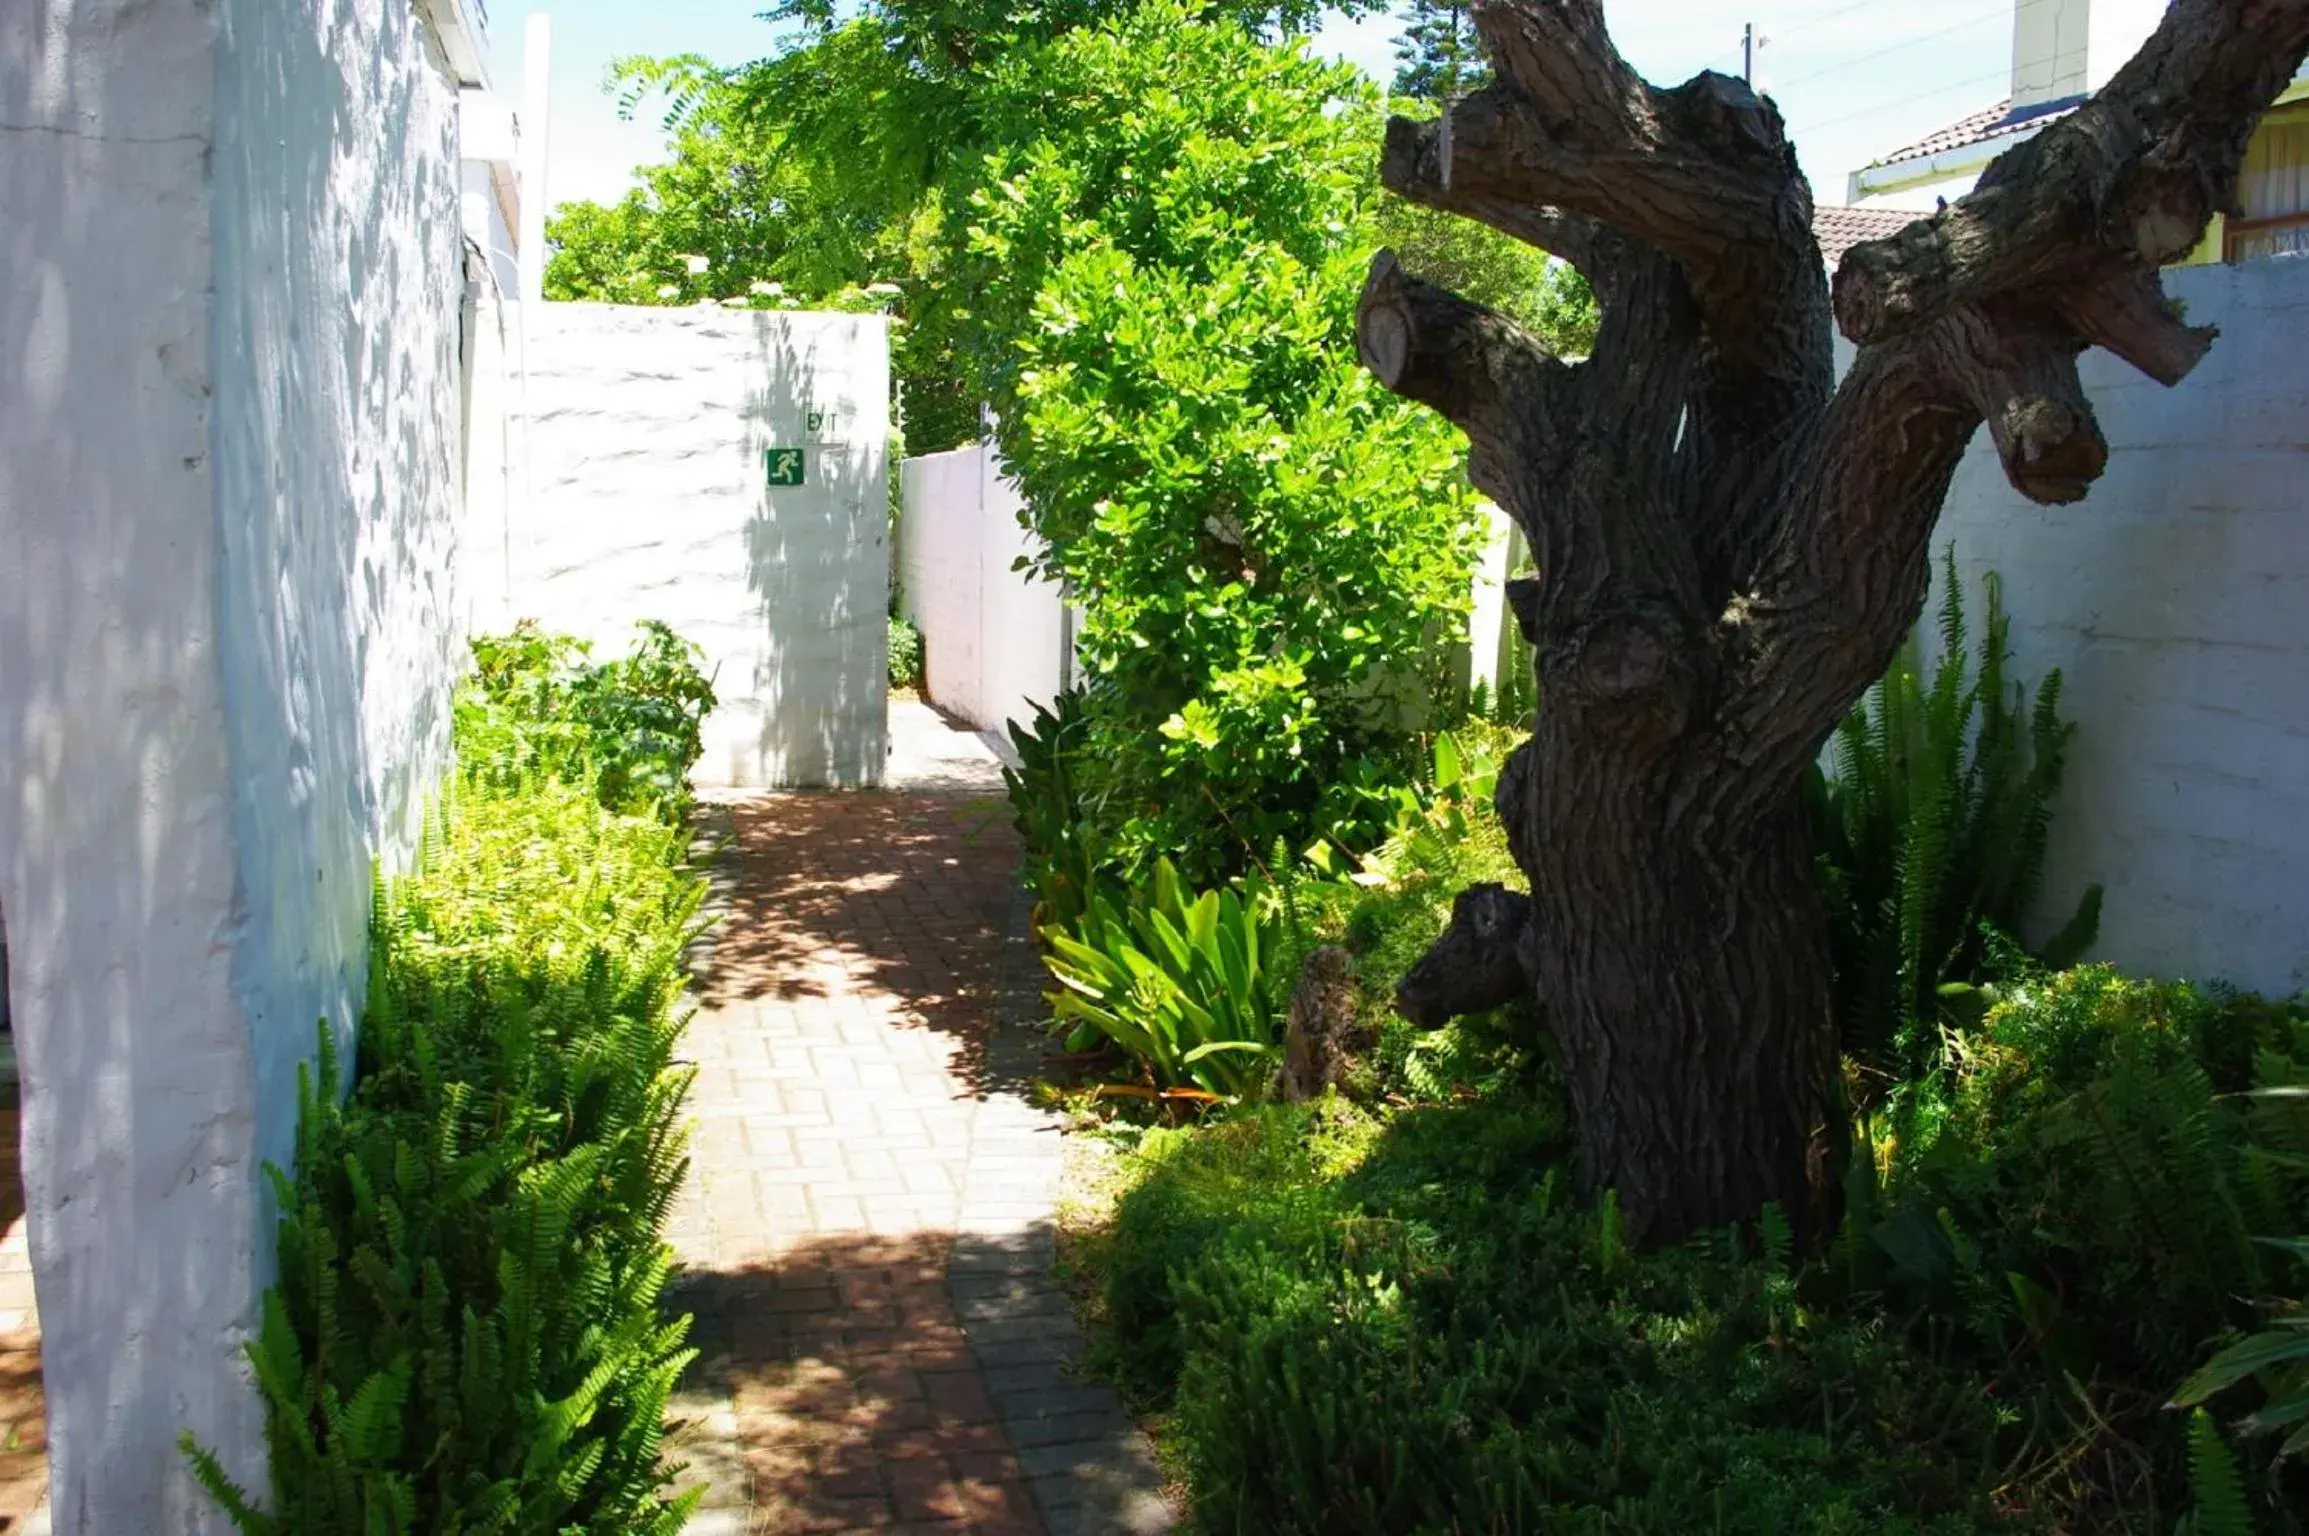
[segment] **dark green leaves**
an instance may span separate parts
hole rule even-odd
[[[196,1473],[244,1532],[310,1535],[674,1536],[695,1498],[668,1500],[659,1454],[667,1394],[689,1357],[686,1319],[667,1320],[659,1304],[672,1259],[659,1234],[686,1167],[680,1116],[689,1073],[674,1063],[681,952],[693,933],[701,886],[679,866],[687,834],[660,816],[620,814],[603,799],[654,810],[693,756],[696,716],[711,699],[680,640],[652,626],[633,658],[572,676],[574,648],[530,630],[476,646],[481,675],[459,701],[460,780],[437,814],[415,873],[380,887],[374,911],[369,1001],[352,1095],[340,1100],[335,1039],[322,1029],[318,1070],[304,1071],[295,1174],[271,1170],[281,1212],[279,1279],[249,1353],[267,1410],[273,1509],[260,1513],[213,1460],[188,1447]]]

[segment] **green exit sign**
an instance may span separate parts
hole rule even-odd
[[[805,484],[805,452],[801,447],[788,448],[768,448],[765,453],[767,484],[772,487],[796,487]]]

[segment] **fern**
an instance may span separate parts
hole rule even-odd
[[[2008,678],[2009,624],[1994,575],[1986,579],[1986,621],[1975,648],[1951,549],[1943,567],[1943,596],[1936,620],[1939,660],[1928,670],[1915,636],[1837,730],[1826,755],[1832,771],[1815,770],[1807,789],[1822,899],[1829,915],[1837,976],[1838,1008],[1847,1054],[1894,1078],[1911,1078],[1936,1059],[1943,1029],[1966,1022],[1978,986],[1991,978],[2003,935],[2019,934],[2041,887],[2053,802],[2062,780],[2072,728],[2059,717],[2060,676],[2050,673],[2033,698]],[[2039,955],[2048,961],[2071,962],[2089,946],[2099,918],[2097,887]]]
[[[2195,1536],[2254,1536],[2241,1475],[2234,1459],[2208,1412],[2199,1407],[2191,1415],[2188,1435],[2191,1482],[2195,1505],[2190,1518]]]
[[[686,1318],[667,1320],[660,1304],[673,1259],[660,1234],[687,1164],[681,1118],[691,1075],[672,1061],[681,1030],[681,955],[694,934],[702,885],[680,867],[686,837],[659,805],[625,815],[590,764],[565,774],[513,767],[495,751],[502,712],[476,706],[475,688],[460,702],[459,741],[466,767],[430,817],[416,873],[376,888],[369,1001],[351,1096],[341,1099],[338,1042],[324,1024],[316,1062],[301,1073],[295,1173],[268,1169],[281,1212],[279,1277],[248,1353],[266,1408],[271,1480],[270,1512],[188,1440],[193,1473],[242,1532],[500,1532],[515,1536],[679,1531],[695,1496],[665,1497],[671,1471],[660,1460],[666,1399],[690,1359]],[[482,652],[484,683],[513,698],[549,640]],[[679,642],[655,635],[655,666],[670,666]],[[638,784],[628,740],[624,785]]]

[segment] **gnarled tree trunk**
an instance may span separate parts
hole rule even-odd
[[[1827,946],[1797,799],[1803,773],[1840,717],[1886,666],[1926,598],[1931,532],[1970,435],[1985,420],[2014,486],[2042,503],[2078,500],[2107,458],[2074,361],[2097,343],[2168,385],[2186,375],[2213,340],[2169,311],[2155,273],[2193,248],[2213,213],[2230,208],[2252,127],[2309,51],[2309,0],[2176,0],[2143,51],[2090,104],[1997,161],[1973,193],[1929,220],[1848,254],[1831,290],[1811,229],[1812,200],[1772,104],[1720,74],[1661,90],[1635,76],[1607,38],[1600,0],[1476,0],[1475,23],[1497,70],[1494,84],[1451,109],[1448,167],[1438,124],[1390,123],[1381,177],[1393,192],[1497,227],[1576,264],[1604,307],[1593,357],[1566,364],[1512,323],[1377,258],[1358,315],[1362,358],[1382,383],[1454,420],[1470,436],[1470,476],[1525,529],[1538,567],[1509,597],[1535,653],[1542,702],[1531,739],[1502,774],[1498,802],[1532,891],[1526,921],[1502,922],[1495,897],[1471,905],[1405,989],[1414,1016],[1496,989],[1505,945],[1561,1042],[1588,1185],[1616,1189],[1634,1234],[1655,1243],[1751,1216],[1775,1199],[1804,1236],[1830,1218],[1832,1146],[1841,1129]],[[1860,348],[1841,387],[1831,379],[1831,323]]]

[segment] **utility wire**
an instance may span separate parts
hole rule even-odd
[[[2009,78],[2009,67],[2002,67],[1992,72],[1827,119],[1802,124],[1804,131],[1811,132],[1858,119],[1876,116],[1916,102],[1934,98],[1989,81]],[[1791,125],[1791,137],[1794,133],[1796,125]]]
[[[1858,12],[1883,4],[1893,3],[1908,4],[1911,0],[1857,0],[1857,3],[1847,5],[1825,15],[1802,20],[1775,31],[1772,35],[1775,40],[1801,34]]]
[[[1989,21],[2010,16],[2010,6],[2000,6],[1992,10],[1978,13],[1964,20],[1926,34],[1919,35],[1858,56],[1842,59],[1832,64],[1786,81],[1775,82],[1775,89],[1786,89],[1931,42]]]
[[[1770,34],[1775,42],[1812,31],[1848,16],[1886,4],[1897,4],[1904,8],[1912,8],[1914,0],[1856,0],[1856,2],[1819,16],[1797,21],[1783,28],[1777,28]],[[2018,9],[2027,11],[2054,0],[2018,0]],[[2015,6],[2000,6],[1994,14],[2001,15],[2013,14]]]

